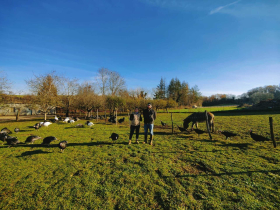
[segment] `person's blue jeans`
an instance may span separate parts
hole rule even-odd
[[[144,132],[146,136],[148,133],[148,128],[150,132],[150,135],[155,135],[153,133],[153,129],[154,125],[152,124],[144,124]]]

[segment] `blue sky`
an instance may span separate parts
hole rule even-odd
[[[207,96],[218,93],[222,93],[239,95],[254,87],[280,84],[280,0],[241,0],[237,1],[227,0],[197,0],[81,0],[77,1],[65,0],[17,0],[2,0],[0,4],[0,71],[5,71],[12,82],[14,92],[27,92],[25,81],[36,75],[55,71],[60,75],[85,81],[94,80],[97,70],[102,66],[118,72],[125,78],[128,89],[141,87],[151,91],[159,82],[161,77],[165,78],[168,84],[172,76],[188,82],[190,86],[198,85],[202,94]]]

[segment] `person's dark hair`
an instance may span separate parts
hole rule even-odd
[[[135,109],[140,109],[137,107],[135,107]]]

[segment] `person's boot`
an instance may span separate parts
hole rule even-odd
[[[145,137],[145,139],[143,143],[144,144],[148,143],[147,142],[147,135],[146,133],[144,139]]]
[[[153,135],[150,135],[150,145],[153,145]]]

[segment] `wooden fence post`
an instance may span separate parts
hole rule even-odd
[[[271,117],[269,117],[270,129],[271,139],[273,142],[274,148],[276,148],[277,144],[276,146],[276,142],[274,138],[273,123],[273,118]]]
[[[116,126],[117,124],[117,110],[115,111],[116,115]]]
[[[172,135],[174,133],[173,126],[173,117],[171,112],[171,116],[172,126]]]
[[[208,119],[208,115],[206,109],[205,111],[206,119],[206,123],[207,129],[210,139],[211,141],[212,139],[212,138],[209,127]]]

